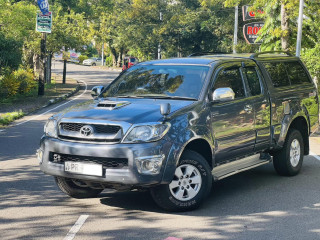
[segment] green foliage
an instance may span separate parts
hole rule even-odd
[[[31,69],[27,69],[19,68],[19,69],[13,72],[14,77],[17,82],[19,83],[19,87],[18,92],[20,94],[24,94],[28,93],[37,86],[37,82],[34,79],[33,71]]]
[[[82,55],[80,56],[79,57],[79,62],[80,64],[83,63],[84,60],[88,59],[88,56],[86,55]]]
[[[15,78],[13,73],[5,73],[5,74],[0,80],[0,98],[10,97],[15,95],[19,92],[18,91],[20,84],[16,78]]]
[[[0,126],[3,125],[8,125],[15,120],[20,118],[24,116],[25,114],[20,110],[16,112],[7,113],[3,114],[0,115]]]
[[[3,69],[8,67],[16,70],[21,62],[22,56],[22,42],[18,41],[11,37],[6,37],[1,31],[0,34],[0,76],[3,70]]]
[[[3,99],[7,97],[12,97],[18,94],[27,94],[37,86],[37,84],[34,80],[34,78],[33,73],[31,69],[26,69],[20,68],[17,70],[12,72],[8,70],[0,80],[0,98]]]

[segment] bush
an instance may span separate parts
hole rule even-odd
[[[11,72],[7,71],[4,75],[0,80],[0,98],[12,97],[18,94],[25,94],[30,92],[31,90],[37,86],[37,83],[38,82],[34,81],[34,76],[32,70],[30,69],[24,70],[26,69],[19,68],[18,70]]]
[[[84,60],[88,59],[88,56],[86,55],[80,55],[79,58],[79,63],[82,64]]]
[[[0,81],[0,94],[1,98],[4,98],[16,95],[19,89],[20,84],[14,76],[14,74],[12,73],[6,73],[2,78]]]
[[[35,80],[34,79],[33,71],[30,69],[24,70],[26,69],[19,68],[18,70],[13,72],[15,78],[19,84],[19,88],[18,90],[19,94],[24,94],[28,93],[34,88],[35,88],[37,84]]]
[[[107,56],[109,57],[106,57],[105,61],[105,65],[110,67],[113,66],[113,60],[111,55]]]

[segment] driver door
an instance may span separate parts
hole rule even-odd
[[[217,69],[211,90],[212,94],[216,89],[229,87],[235,92],[235,99],[223,102],[211,102],[210,106],[211,116],[211,124],[215,148],[215,159],[216,163],[219,163],[232,160],[253,153],[256,135],[254,125],[254,116],[253,107],[248,99],[248,94],[245,87],[241,71],[240,72],[241,65],[240,61],[239,63],[226,64]]]

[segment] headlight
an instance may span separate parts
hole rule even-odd
[[[159,124],[145,125],[137,126],[131,129],[131,130],[124,139],[122,143],[129,143],[148,142],[157,141],[161,139],[168,131],[170,127],[170,126],[169,122],[165,124]]]
[[[47,136],[55,138],[57,138],[57,121],[54,119],[49,119],[45,125],[44,128],[44,132],[46,135]]]

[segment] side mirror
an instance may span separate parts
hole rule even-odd
[[[235,94],[233,90],[231,88],[227,87],[228,88],[219,88],[214,91],[212,95],[212,102],[224,102],[234,100],[235,96]]]
[[[96,86],[92,88],[91,92],[91,96],[94,98],[100,95],[103,90],[104,90],[104,86]]]

